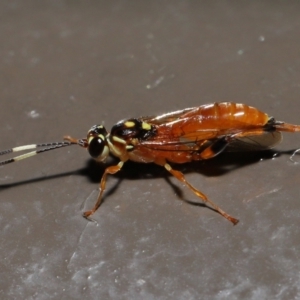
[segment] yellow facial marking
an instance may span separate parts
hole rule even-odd
[[[136,126],[135,125],[135,123],[131,121],[128,121],[124,123],[125,126],[129,128]]]
[[[118,142],[122,144],[126,144],[126,141],[116,136],[112,136],[112,139],[116,142]]]
[[[151,130],[151,125],[147,123],[143,122],[142,123],[142,128],[145,130]]]
[[[95,137],[96,136],[89,136],[88,140],[88,144],[92,143],[91,142]],[[100,134],[99,136],[98,134],[98,138],[102,139],[104,141],[107,139],[103,136],[105,135]]]
[[[105,146],[102,153],[101,154],[99,158],[100,162],[101,161],[107,160],[106,159],[108,156],[110,151],[108,146]]]
[[[126,145],[126,150],[131,150],[135,147],[133,145]]]

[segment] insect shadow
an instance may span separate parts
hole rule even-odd
[[[296,150],[283,151],[265,150],[266,151],[250,152],[225,152],[212,159],[199,161],[194,161],[190,163],[180,164],[175,164],[173,168],[185,174],[197,172],[207,177],[216,176],[221,176],[227,173],[235,170],[258,162],[263,159],[263,160],[270,159],[286,154],[292,155]],[[102,202],[104,202],[109,195],[114,194],[124,179],[134,180],[147,179],[164,178],[181,200],[196,206],[207,206],[203,203],[196,202],[183,198],[183,187],[179,182],[174,183],[170,180],[171,174],[162,167],[152,163],[148,164],[138,163],[132,161],[128,161],[124,165],[121,171],[113,175],[111,175],[118,179],[116,183],[106,191]],[[99,184],[103,175],[105,168],[109,165],[114,165],[117,163],[117,159],[111,158],[107,164],[101,164],[92,159],[87,160],[85,167],[78,170],[31,179],[4,184],[0,184],[0,190],[22,185],[74,175],[84,176],[91,182]]]
[[[260,161],[274,158],[286,154],[292,155],[296,150],[283,151],[265,150],[263,151],[239,152],[225,152],[212,159],[199,161],[194,161],[190,163],[178,164],[174,164],[174,168],[184,174],[193,173],[197,172],[207,177],[212,177],[221,176],[229,172],[242,168]],[[171,187],[177,196],[183,201],[196,206],[203,206],[215,210],[201,202],[197,202],[186,199],[183,196],[183,186],[178,182],[173,182],[169,179],[173,176],[163,168],[153,163],[147,164],[138,163],[131,161],[127,161],[119,172],[111,176],[118,178],[117,182],[105,192],[102,203],[112,194],[117,190],[124,179],[134,180],[147,179],[164,178]],[[97,163],[96,161],[91,159],[87,161],[86,167],[78,171],[78,173],[88,178],[91,182],[99,184],[105,169],[107,165]],[[109,165],[115,165],[118,161],[113,158]]]

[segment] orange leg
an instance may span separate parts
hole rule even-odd
[[[172,169],[172,167],[168,164],[166,163],[164,166],[169,172],[181,182],[187,186],[190,189],[200,198],[205,202],[210,204],[214,210],[215,209],[218,212],[224,217],[235,225],[236,224],[238,223],[238,219],[236,219],[231,216],[224,211],[210,200],[208,199],[206,195],[205,195],[201,192],[192,186],[185,178],[183,174],[179,171]]]
[[[106,168],[104,173],[100,182],[99,193],[96,204],[94,205],[93,209],[85,212],[83,214],[84,217],[87,218],[94,213],[100,207],[102,200],[102,196],[105,189],[107,177],[108,174],[114,174],[118,172],[122,167],[124,163],[125,162],[121,161],[117,164],[119,165],[111,166]]]

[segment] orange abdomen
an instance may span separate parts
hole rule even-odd
[[[226,135],[233,136],[238,133],[247,132],[252,130],[263,129],[269,119],[268,115],[252,107],[246,105],[227,102],[204,105],[190,109],[172,121],[156,126],[157,133],[148,140],[147,147],[141,146],[140,149],[137,145],[134,151],[130,152],[130,159],[138,161],[142,158],[146,162],[156,161],[156,158],[160,158],[165,159],[170,162],[181,163],[190,161],[204,159],[201,155],[205,148],[210,146],[209,141]],[[215,156],[217,154],[212,151],[210,156],[205,155],[205,159]]]
[[[261,127],[265,125],[269,119],[268,115],[262,112],[255,108],[244,104],[240,104],[229,102],[225,102],[221,103],[218,103],[203,105],[190,111],[181,117],[184,118],[188,118],[190,121],[185,123],[182,129],[186,132],[191,132],[195,130],[195,124],[197,124],[199,128],[204,129],[216,129],[221,130],[234,129],[236,130],[249,128],[254,127]]]

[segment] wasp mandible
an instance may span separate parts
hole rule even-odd
[[[233,224],[237,224],[238,220],[228,214],[212,201],[204,194],[189,183],[181,172],[172,168],[171,163],[183,163],[213,158],[225,150],[230,148],[241,149],[264,150],[269,149],[282,140],[281,132],[300,132],[300,126],[278,121],[255,108],[247,105],[229,102],[223,102],[198,106],[168,113],[158,116],[134,118],[123,120],[114,125],[109,133],[102,125],[94,125],[88,132],[86,138],[78,139],[68,136],[64,136],[64,142],[26,145],[13,148],[0,152],[0,155],[20,151],[37,149],[37,150],[0,162],[3,165],[24,159],[40,153],[75,144],[87,149],[92,158],[99,162],[104,162],[110,153],[121,160],[117,165],[107,167],[100,182],[99,193],[96,203],[92,209],[83,213],[84,218],[89,218],[101,206],[102,196],[106,185],[107,175],[117,173],[128,160],[143,163],[154,163],[163,167],[192,191],[201,199]]]

